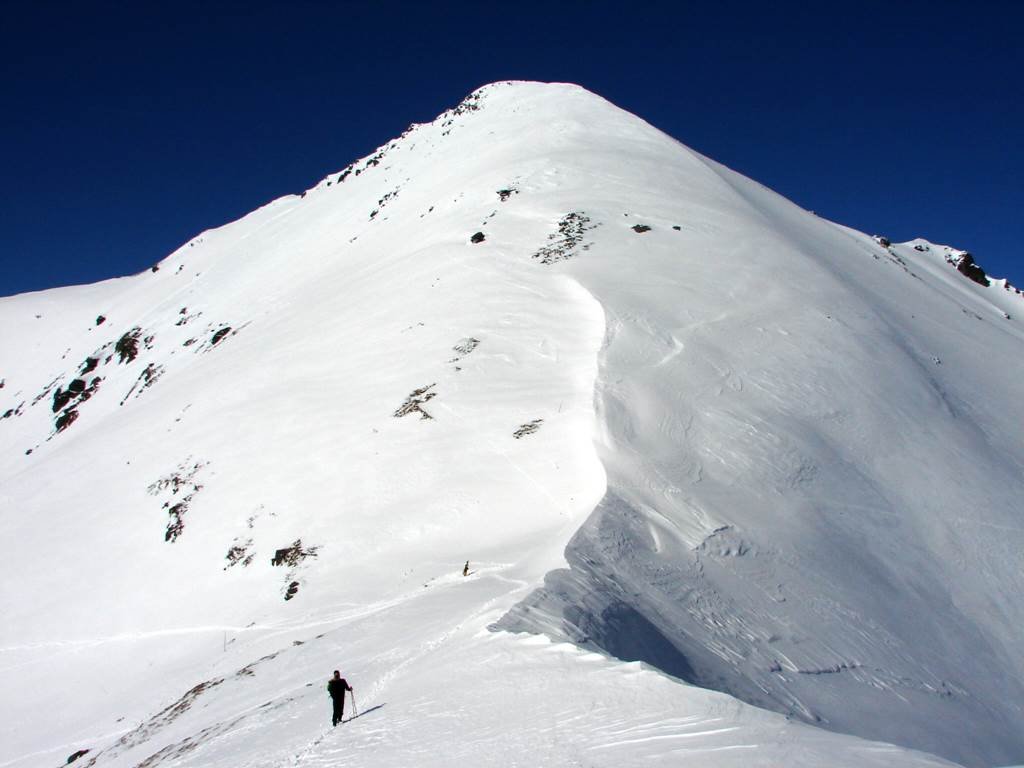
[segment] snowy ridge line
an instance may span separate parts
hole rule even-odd
[[[312,188],[198,236],[148,272],[118,282],[0,300],[0,418],[5,564],[0,635],[8,694],[0,703],[0,740],[18,768],[66,762],[94,768],[250,768],[291,765],[374,768],[508,765],[527,754],[532,765],[797,766],[983,766],[1020,761],[1024,667],[1020,502],[1024,494],[1024,402],[1013,396],[1024,373],[1016,295],[943,255],[844,231],[666,137],[648,124],[574,85],[497,84]],[[325,678],[336,668],[352,682],[362,716],[331,730]]]

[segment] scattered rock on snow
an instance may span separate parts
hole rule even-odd
[[[122,407],[133,394],[139,395],[146,389],[153,385],[164,374],[164,367],[156,364],[150,363],[140,374],[136,381],[120,403]]]
[[[548,245],[542,247],[531,257],[538,260],[543,264],[550,264],[571,258],[577,255],[578,250],[589,250],[590,244],[583,243],[584,233],[598,225],[591,225],[589,217],[581,212],[570,212],[558,222],[558,231],[548,236],[548,240],[552,242]]]
[[[170,498],[164,502],[163,508],[167,509],[169,518],[165,532],[165,542],[174,543],[183,532],[185,516],[196,494],[202,490],[203,486],[195,481],[196,476],[207,464],[203,462],[193,462],[190,458],[183,462],[171,473],[155,481],[146,488],[150,495],[158,496],[170,489]],[[179,500],[171,504],[181,491],[183,494]]]
[[[253,560],[255,553],[249,552],[249,548],[253,545],[253,540],[249,538],[243,541],[236,538],[232,546],[230,547],[226,556],[227,564],[224,568],[224,570],[239,564],[245,567],[249,566]]]
[[[175,322],[175,326],[182,326],[202,315],[202,312],[198,312],[190,314],[189,315],[187,307],[182,307],[179,311],[180,318]]]
[[[434,418],[430,414],[423,410],[421,406],[435,397],[437,393],[431,391],[436,384],[436,382],[425,387],[415,390],[407,397],[405,402],[393,413],[393,417],[400,418],[415,412],[421,413],[421,420]]]
[[[537,419],[522,425],[512,434],[515,439],[520,439],[525,436],[537,432],[544,420],[542,419]]]
[[[131,363],[138,355],[139,338],[141,334],[141,328],[135,327],[123,335],[116,343],[114,349],[115,353],[119,356],[119,363]]]
[[[461,340],[452,348],[458,355],[448,360],[448,363],[455,363],[471,353],[476,349],[480,342],[480,340],[473,337],[468,337]]]
[[[478,231],[470,237],[470,241],[475,244],[482,242],[486,239],[484,233]]]
[[[274,556],[271,560],[271,565],[276,566],[285,566],[294,567],[300,564],[304,560],[310,557],[316,557],[319,547],[315,546],[304,548],[300,539],[295,539],[297,540],[287,547],[276,550]]]

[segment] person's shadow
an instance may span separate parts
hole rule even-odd
[[[370,713],[374,712],[384,707],[387,703],[383,703],[374,706],[368,709],[362,711],[348,718],[343,720],[342,723],[346,723]]]

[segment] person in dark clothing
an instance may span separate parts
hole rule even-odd
[[[328,681],[327,688],[328,693],[332,699],[333,707],[333,727],[341,722],[343,715],[346,691],[353,691],[352,687],[348,684],[346,680],[340,676],[340,672],[336,669],[333,674],[333,678]]]

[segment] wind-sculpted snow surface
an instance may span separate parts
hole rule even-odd
[[[815,217],[710,161],[684,154],[658,178],[653,150],[644,176],[655,193],[636,188],[624,197],[652,228],[639,247],[624,233],[597,235],[594,259],[572,265],[574,274],[602,304],[609,322],[597,388],[600,455],[609,478],[606,496],[566,551],[571,568],[550,573],[543,588],[500,623],[500,627],[541,631],[625,658],[646,661],[676,676],[832,729],[913,746],[976,765],[1017,762],[1024,752],[1024,668],[1019,630],[1024,614],[1021,546],[1024,542],[1020,381],[1024,380],[1024,336],[1009,312],[1022,302],[1015,289],[981,290],[938,260],[952,251],[923,243],[884,246]]]
[[[0,766],[93,766],[480,765],[922,766],[946,764],[908,746],[974,765],[1021,760],[1021,468],[1022,299],[1009,284],[978,275],[961,252],[920,241],[898,246],[821,221],[576,86],[506,83],[484,87],[431,123],[419,125],[309,189],[196,238],[140,276],[0,300],[0,527],[7,573],[2,586]],[[338,667],[357,690],[358,716],[331,732],[324,681]]]

